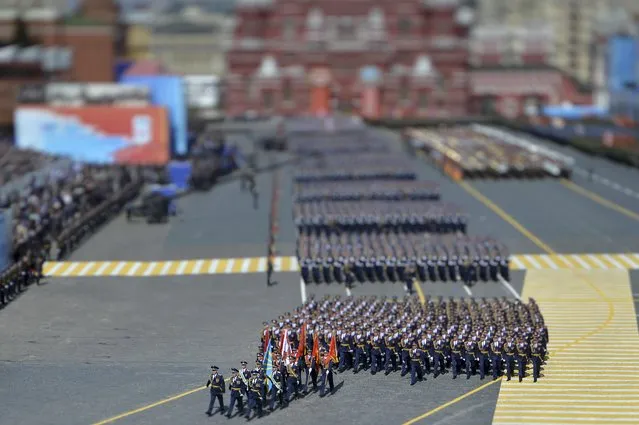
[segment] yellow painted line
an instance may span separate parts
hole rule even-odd
[[[109,276],[118,264],[120,262],[106,262],[101,265],[101,266],[96,273],[100,275],[98,276]]]
[[[179,268],[183,260],[178,260],[176,261],[172,261],[170,265],[166,270],[166,272],[162,275],[168,276],[172,276],[176,275]]]
[[[127,261],[124,266],[120,271],[118,274],[118,276],[127,276],[130,271],[135,267],[136,263],[137,262],[133,262]]]
[[[242,270],[244,263],[245,259],[240,258],[236,258],[235,260],[234,258],[234,263],[231,269],[231,273],[234,274],[238,274],[242,272]]]
[[[415,279],[414,282],[414,286],[421,304],[423,305],[426,303],[426,299],[423,291],[421,285],[420,281],[417,279]]]
[[[472,196],[481,202],[495,213],[502,219],[510,224],[516,229],[530,240],[541,249],[547,253],[553,255],[555,254],[554,250],[529,231],[511,216],[498,206],[466,182],[464,180],[457,183]]]
[[[183,273],[185,275],[191,275],[195,274],[194,271],[195,265],[196,267],[197,260],[188,260],[187,263]]]
[[[616,211],[634,220],[639,221],[639,214],[621,206],[609,200],[604,198],[599,195],[576,184],[566,179],[562,179],[561,182],[567,188],[586,197],[603,206]]]

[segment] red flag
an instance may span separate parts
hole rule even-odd
[[[320,364],[319,346],[319,342],[318,335],[319,334],[315,333],[313,338],[312,357],[315,361],[315,365],[316,369],[319,369],[321,362]]]
[[[330,361],[331,359],[334,363],[338,363],[338,358],[337,354],[336,341],[335,335],[333,332],[331,339],[329,347],[329,351],[327,356]]]
[[[300,333],[298,346],[296,356],[296,362],[301,358],[305,356],[306,352],[306,324],[305,322],[302,326],[301,332]]]
[[[265,353],[268,347],[269,342],[271,338],[270,331],[268,329],[264,331],[263,336],[264,336],[263,341],[263,351],[261,352]]]

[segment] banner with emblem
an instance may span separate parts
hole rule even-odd
[[[267,382],[268,390],[271,390],[273,383],[273,372],[272,349],[272,342],[270,339],[264,356],[263,364],[265,368],[265,372],[267,377]]]

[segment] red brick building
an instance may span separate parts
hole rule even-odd
[[[228,64],[225,99],[226,112],[233,115],[252,110],[262,113],[292,114],[329,112],[336,110],[359,113],[367,117],[400,116],[461,116],[467,113],[469,85],[467,67],[468,59],[468,31],[475,12],[458,0],[329,0],[313,1],[287,0],[238,0],[236,8],[236,27],[227,58]]]
[[[531,28],[493,27],[475,27],[471,36],[470,59],[470,92],[469,109],[472,114],[490,115],[495,114],[513,118],[524,115],[535,115],[541,105],[571,103],[571,104],[592,104],[592,90],[552,65],[553,44],[552,29],[539,27]]]

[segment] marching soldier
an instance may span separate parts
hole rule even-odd
[[[225,408],[224,404],[223,395],[225,391],[225,385],[223,376],[218,374],[219,367],[215,366],[211,366],[212,371],[206,384],[206,387],[210,387],[210,401],[208,409],[205,413],[209,416],[213,415],[212,414],[212,410],[213,410],[216,399],[218,400],[219,408],[220,412],[224,412]]]
[[[434,377],[436,377],[440,374],[445,374],[445,361],[444,350],[445,344],[443,339],[438,339],[434,345],[433,368]]]
[[[274,412],[276,400],[278,403],[280,408],[284,408],[286,406],[286,402],[283,390],[281,385],[282,377],[281,373],[279,369],[274,369],[272,378],[268,376],[267,377],[271,382],[273,386],[272,386],[269,405],[269,410]]]
[[[539,341],[534,341],[531,350],[531,356],[533,376],[534,382],[538,382],[537,381],[540,375],[541,367],[543,360],[542,347]]]
[[[320,397],[324,397],[326,394],[326,384],[328,381],[330,393],[334,392],[333,372],[332,370],[333,364],[333,360],[327,354],[325,349],[321,347],[320,351],[321,367],[320,392]]]
[[[467,379],[470,379],[471,373],[473,376],[476,372],[475,363],[475,357],[477,353],[477,342],[471,339],[466,342],[465,349],[465,361],[466,373]]]
[[[299,374],[296,366],[292,354],[287,361],[286,364],[287,376],[286,374],[287,387],[287,391],[286,400],[289,404],[293,397],[298,398],[299,394],[298,384]]]
[[[381,371],[381,362],[382,358],[381,347],[381,343],[380,338],[378,334],[373,334],[370,339],[371,351],[371,369],[370,371],[373,376],[379,371]]]
[[[227,413],[227,417],[230,418],[232,414],[236,401],[237,403],[238,414],[242,416],[244,409],[243,396],[242,392],[244,387],[243,382],[239,375],[239,370],[233,367],[232,372],[232,376],[228,388],[230,392],[230,397],[229,408]]]
[[[457,376],[461,367],[462,357],[462,350],[463,346],[461,341],[457,338],[455,338],[450,342],[451,352],[451,362],[452,376],[455,380]]]
[[[384,367],[386,376],[392,372],[397,370],[397,348],[396,343],[392,337],[386,334],[385,339],[385,362]]]
[[[528,361],[528,357],[529,349],[528,343],[522,339],[519,343],[517,347],[518,374],[519,382],[521,382],[525,376],[525,372]]]
[[[504,351],[504,360],[507,380],[510,381],[514,371],[515,359],[515,355],[516,345],[512,339],[506,343]]]
[[[488,365],[490,365],[489,353],[490,345],[487,340],[483,340],[480,344],[479,349],[479,356],[478,354],[480,378],[483,380],[486,374],[486,369]]]
[[[263,413],[262,408],[262,404],[263,402],[261,397],[263,384],[259,377],[259,372],[254,369],[251,373],[251,379],[249,380],[248,395],[248,408],[246,414],[246,418],[250,419],[251,412],[255,411],[258,417],[262,417]]]
[[[418,347],[417,343],[413,341],[410,355],[411,367],[411,386],[416,384],[417,380],[422,381],[423,379],[423,373],[421,365],[422,351]]]

